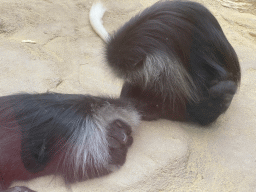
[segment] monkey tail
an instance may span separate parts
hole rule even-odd
[[[106,30],[103,25],[102,18],[106,10],[106,9],[102,4],[101,2],[97,2],[92,5],[89,15],[90,22],[92,27],[99,36],[106,42],[108,42],[109,36],[108,32]]]

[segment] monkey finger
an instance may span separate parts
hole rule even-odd
[[[121,138],[120,136],[118,139],[113,137],[109,137],[108,139],[109,145],[109,147],[114,148],[121,148],[125,146],[128,147],[132,145],[133,141],[133,137],[131,136],[125,135],[127,134],[123,134],[123,140],[119,138]],[[119,139],[121,140],[118,140]]]
[[[128,148],[125,147],[121,148],[110,148],[110,151],[111,159],[110,163],[116,165],[123,165],[126,159],[127,149]]]
[[[129,140],[129,137],[131,133],[131,127],[127,124],[120,120],[115,120],[114,122],[110,124],[110,128],[108,134],[110,138],[113,138],[117,140],[120,144],[126,145]],[[112,143],[114,142],[112,141],[111,141]],[[112,140],[114,139],[110,139]]]
[[[237,89],[237,86],[234,81],[222,81],[220,82],[216,85],[210,88],[209,92],[212,97],[219,97],[223,95],[228,94],[234,95]]]

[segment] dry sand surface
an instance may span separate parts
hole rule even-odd
[[[206,128],[188,124],[162,120],[151,122],[143,122],[134,133],[134,143],[128,152],[127,163],[116,172],[104,177],[74,184],[70,187],[74,192],[97,191],[186,191],[247,192],[256,191],[256,10],[255,0],[197,0],[209,8],[219,21],[227,37],[237,52],[241,63],[242,71],[242,81],[241,86],[228,111],[217,120],[217,122]],[[122,85],[122,81],[114,77],[103,58],[103,49],[104,43],[91,28],[88,19],[88,12],[94,0],[0,0],[0,95],[6,95],[19,92],[42,92],[51,91],[65,93],[80,93],[85,94],[118,96]],[[104,17],[104,24],[110,33],[115,30],[131,17],[144,8],[156,2],[156,0],[102,0],[108,10]],[[39,192],[61,192],[70,191],[65,186],[62,179],[48,176],[25,182],[15,182],[12,186],[23,185]],[[24,40],[31,40],[31,42],[21,42]]]

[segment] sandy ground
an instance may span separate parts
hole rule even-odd
[[[134,143],[128,153],[127,161],[121,169],[108,176],[79,183],[70,186],[74,192],[97,191],[173,191],[177,192],[190,191],[210,191],[223,192],[230,191],[249,192],[256,191],[256,34],[256,3],[251,0],[197,0],[209,8],[219,21],[225,33],[237,52],[241,63],[242,71],[242,81],[241,86],[228,111],[219,118],[217,122],[206,128],[188,124],[161,120],[154,122],[142,122],[138,129],[134,132]],[[41,92],[52,91],[66,93],[80,93],[85,94],[118,96],[123,82],[116,78],[109,70],[103,57],[103,47],[104,43],[91,29],[88,18],[88,12],[94,0],[86,0],[0,0],[0,95],[6,95],[19,92]],[[118,0],[102,0],[108,9],[104,17],[104,24],[110,33],[115,30],[131,17],[144,8],[154,3],[157,0],[132,0],[128,1]],[[25,182],[17,182],[12,185],[24,185],[40,192],[60,192],[69,191],[65,186],[62,179],[48,176]],[[22,40],[31,40],[33,43],[23,43]]]

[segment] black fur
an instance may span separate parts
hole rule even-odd
[[[225,36],[218,22],[212,14],[202,5],[198,3],[187,1],[160,1],[145,10],[134,17],[112,35],[107,42],[106,49],[106,57],[109,65],[118,76],[126,80],[121,93],[121,98],[131,98],[137,101],[137,108],[142,111],[143,118],[147,120],[162,118],[191,121],[197,122],[203,125],[209,124],[217,119],[219,115],[226,111],[237,89],[241,78],[239,62],[235,52]]]
[[[44,94],[23,94],[1,97],[0,100],[0,173],[1,178],[0,183],[0,192],[8,188],[12,181],[19,180],[26,180],[43,175],[54,174],[63,176],[66,182],[70,183],[104,175],[110,173],[113,167],[123,165],[125,161],[128,147],[131,145],[133,140],[131,136],[132,129],[131,127],[137,125],[139,121],[139,116],[132,104],[124,99],[113,99],[101,97],[95,97],[87,95],[74,95],[51,93]],[[26,188],[21,187],[7,190],[8,191],[14,191],[18,189],[26,192]]]

